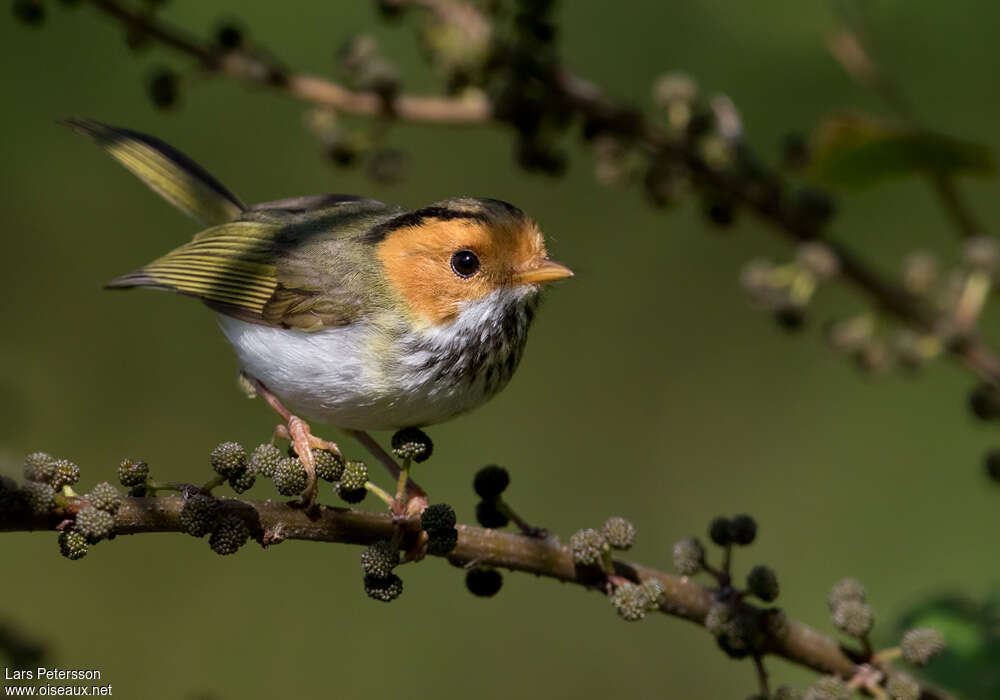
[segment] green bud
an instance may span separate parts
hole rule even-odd
[[[786,685],[782,685],[776,689],[773,696],[774,700],[802,700],[802,693],[793,687]]]
[[[921,691],[918,683],[907,676],[898,674],[891,677],[886,684],[885,688],[892,700],[918,700]]]
[[[391,447],[393,454],[400,459],[411,459],[415,462],[420,463],[429,459],[433,452],[433,444],[430,438],[421,430],[417,428],[405,428],[398,431],[392,436]]]
[[[348,461],[345,465],[343,474],[341,477],[338,490],[345,491],[351,491],[364,488],[369,479],[368,467],[365,462],[359,461]]]
[[[249,537],[249,530],[243,519],[233,515],[226,515],[221,518],[210,536],[209,543],[212,550],[221,555],[231,555],[244,545]]]
[[[146,462],[129,459],[124,459],[119,466],[119,480],[122,485],[126,487],[134,487],[142,484],[147,480],[149,471]]]
[[[328,450],[316,449],[312,451],[313,453],[317,477],[332,483],[341,479],[344,472],[344,460],[340,455]]]
[[[674,567],[679,574],[686,576],[694,575],[702,570],[704,563],[704,558],[705,552],[699,540],[694,537],[689,537],[676,542],[673,549],[673,561]]]
[[[906,632],[902,638],[901,647],[904,658],[910,663],[917,665],[924,665],[942,652],[945,647],[945,641],[940,632],[932,628],[916,628]]]
[[[54,473],[50,482],[54,489],[58,490],[65,486],[70,486],[78,482],[80,474],[80,468],[74,463],[65,459],[59,459],[54,462]]]
[[[52,480],[55,475],[55,458],[48,454],[43,452],[36,452],[29,455],[25,458],[23,468],[24,478],[29,481],[48,483]]]
[[[87,506],[76,513],[75,524],[76,529],[91,542],[95,542],[108,536],[112,532],[114,525],[114,517],[109,513],[91,506]]]
[[[805,700],[850,700],[851,691],[846,684],[839,678],[835,676],[824,676],[819,679],[806,691]]]
[[[201,537],[213,531],[218,523],[221,507],[221,503],[211,495],[198,493],[186,498],[179,515],[179,521],[184,531],[193,536]]]
[[[228,478],[236,475],[247,469],[248,459],[245,450],[239,443],[230,441],[221,443],[214,448],[210,454],[210,462],[213,469],[220,475]]]
[[[579,565],[587,566],[598,565],[603,561],[604,556],[609,550],[609,546],[604,536],[599,532],[591,528],[587,528],[578,531],[571,536],[569,542],[574,562]]]
[[[861,602],[866,602],[867,595],[864,587],[857,579],[851,578],[845,578],[835,584],[832,588],[828,596],[828,603],[831,613],[838,607],[840,603],[850,600]]]
[[[275,470],[273,479],[275,487],[280,494],[286,496],[295,496],[304,491],[308,483],[308,476],[302,462],[297,458],[286,458],[281,460]]]
[[[51,485],[47,483],[29,481],[24,484],[21,490],[27,500],[33,513],[37,515],[43,515],[51,511],[55,506],[55,491]]]
[[[772,569],[766,566],[758,565],[751,570],[747,577],[747,589],[753,595],[766,602],[772,602],[779,596],[779,587],[776,575]]]
[[[633,524],[624,518],[618,517],[612,517],[607,520],[602,529],[602,534],[610,546],[615,549],[626,550],[632,546],[635,535],[635,528]]]
[[[649,603],[648,610],[653,611],[659,608],[660,603],[665,591],[663,584],[658,579],[648,578],[639,585],[644,591]]]
[[[386,577],[379,577],[368,574],[364,578],[364,589],[367,596],[373,599],[384,602],[391,602],[401,595],[403,587],[403,582],[397,575],[391,574]]]
[[[59,533],[58,541],[61,555],[71,560],[76,560],[81,558],[88,553],[88,545],[87,538],[82,534],[74,530],[65,530]]]
[[[92,488],[88,495],[88,499],[91,505],[101,510],[107,511],[113,515],[117,510],[121,503],[121,496],[117,488],[107,482],[101,482]]]
[[[863,638],[870,632],[874,622],[873,611],[870,605],[856,600],[844,600],[833,610],[832,617],[834,622],[838,629],[851,636],[858,638]]]
[[[255,474],[268,478],[273,478],[278,465],[283,458],[281,450],[272,444],[266,443],[257,446],[249,459],[248,469]]]
[[[628,621],[637,621],[643,619],[650,606],[647,590],[640,586],[630,582],[625,582],[617,587],[610,597],[612,606],[616,609],[620,617]]]
[[[362,569],[364,573],[381,579],[388,577],[399,563],[399,551],[387,540],[382,540],[368,547],[362,551],[361,558]]]

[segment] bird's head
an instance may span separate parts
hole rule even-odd
[[[514,297],[533,295],[542,284],[573,275],[569,268],[548,258],[542,235],[537,225],[518,208],[498,200],[461,198],[445,200],[396,217],[379,227],[376,251],[391,286],[403,297],[414,314],[423,322],[436,325],[453,321],[465,305],[504,291],[510,291]]]

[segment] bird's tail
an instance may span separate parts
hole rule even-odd
[[[148,135],[86,119],[68,119],[62,122],[79,133],[90,136],[114,158],[145,182],[153,190],[184,213],[207,226],[222,224],[238,218],[247,207],[232,193],[193,160],[164,142]]]

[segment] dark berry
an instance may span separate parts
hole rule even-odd
[[[241,518],[232,515],[228,515],[221,518],[212,533],[209,540],[211,549],[221,555],[229,555],[234,553],[245,544],[249,536],[249,530],[246,524]]]
[[[731,543],[730,528],[730,522],[728,518],[721,517],[717,517],[710,522],[708,533],[712,542],[719,546],[726,546]]]
[[[59,535],[58,539],[61,555],[71,560],[76,560],[81,558],[88,553],[88,545],[87,538],[82,534],[74,530],[64,530]]]
[[[164,109],[168,109],[174,106],[178,99],[178,79],[176,73],[168,69],[160,69],[153,74],[150,79],[148,85],[148,94],[153,103],[157,108]]]
[[[729,200],[715,199],[706,203],[704,211],[707,218],[715,225],[721,227],[727,227],[732,225],[735,220],[735,207]]]
[[[357,504],[362,502],[366,497],[368,493],[367,488],[345,489],[339,484],[337,486],[337,494],[343,501],[349,504]]]
[[[427,550],[428,554],[439,556],[443,556],[451,552],[457,544],[458,538],[458,530],[453,527],[449,529],[437,530],[428,533],[429,537],[428,541]]]
[[[241,494],[248,490],[254,485],[256,476],[252,470],[247,468],[227,478],[228,482],[231,487],[237,494]]]
[[[225,50],[232,50],[240,47],[243,42],[243,32],[240,27],[231,23],[225,23],[218,27],[216,33],[216,42],[219,47]]]
[[[198,493],[186,498],[179,515],[179,521],[184,531],[195,537],[201,537],[213,531],[218,523],[221,505],[217,499],[207,494]]]
[[[474,478],[473,486],[476,493],[484,500],[493,500],[500,496],[507,488],[510,482],[510,477],[508,471],[503,467],[496,465],[488,465],[477,472]]]
[[[421,515],[421,528],[429,533],[445,530],[453,530],[457,522],[457,518],[454,510],[450,505],[444,504],[434,504],[427,507]]]
[[[28,25],[37,26],[41,24],[45,18],[45,9],[43,4],[38,0],[15,0],[13,4],[13,13],[16,19]]]
[[[744,514],[740,514],[729,520],[729,535],[730,541],[737,545],[745,546],[750,544],[754,541],[757,531],[757,523],[751,516]]]
[[[495,569],[483,567],[476,567],[467,572],[465,581],[468,589],[472,594],[481,597],[493,597],[500,589],[503,582],[503,578],[500,572]]]
[[[985,463],[985,468],[988,476],[995,481],[1000,482],[1000,450],[993,450],[986,454]]]
[[[747,577],[747,588],[749,592],[765,602],[772,602],[778,597],[779,591],[779,587],[776,575],[772,569],[766,566],[758,565],[753,568],[749,573]]]
[[[1000,393],[992,386],[985,384],[980,384],[971,391],[969,397],[969,406],[974,415],[981,420],[989,420],[997,418],[1000,414]]]
[[[364,589],[366,594],[372,599],[384,602],[389,602],[399,597],[402,592],[402,581],[396,574],[391,574],[386,577],[379,577],[369,574],[364,576]]]
[[[505,527],[509,522],[508,516],[498,509],[497,505],[491,501],[480,501],[476,507],[476,518],[480,525],[486,528],[495,529]]]

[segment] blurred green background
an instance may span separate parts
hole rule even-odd
[[[125,49],[121,30],[86,6],[68,11],[53,2],[45,26],[27,29],[8,16],[1,24],[4,146],[0,169],[5,293],[0,296],[0,449],[5,473],[17,473],[23,454],[40,448],[80,463],[85,487],[113,476],[122,456],[144,457],[159,478],[197,481],[206,475],[208,450],[225,438],[253,445],[267,438],[276,420],[261,402],[245,401],[235,387],[236,366],[210,312],[188,299],[159,293],[107,294],[100,285],[184,241],[197,229],[91,144],[54,123],[58,117],[87,116],[158,135],[191,155],[248,202],[316,192],[352,192],[413,206],[456,195],[492,196],[517,203],[540,221],[554,257],[571,265],[578,276],[549,293],[516,380],[495,401],[467,416],[430,430],[437,452],[418,475],[435,500],[452,503],[463,521],[473,521],[472,474],[487,461],[512,469],[511,501],[525,514],[563,536],[617,514],[632,518],[640,532],[632,558],[669,569],[672,542],[703,530],[712,515],[749,511],[761,522],[758,543],[735,558],[738,572],[760,562],[775,566],[783,589],[779,602],[792,615],[831,633],[824,595],[833,581],[850,574],[867,583],[885,644],[895,618],[929,595],[956,591],[982,600],[1000,579],[996,530],[1000,491],[982,476],[981,455],[1000,440],[964,410],[972,377],[950,361],[938,362],[918,377],[866,378],[824,346],[818,326],[824,316],[862,308],[841,288],[822,291],[810,330],[792,338],[749,308],[736,283],[742,262],[758,254],[787,259],[785,246],[748,217],[722,236],[706,227],[694,201],[663,214],[647,207],[639,192],[595,185],[590,154],[575,146],[569,175],[560,181],[525,174],[512,164],[509,135],[485,128],[398,127],[390,141],[412,153],[410,180],[390,188],[326,163],[304,126],[305,107],[280,96],[206,78],[190,79],[177,110],[159,113],[145,98],[144,81],[154,65],[189,66],[159,48],[137,55]],[[55,534],[4,534],[0,614],[51,646],[50,665],[100,669],[118,697],[168,698],[457,696],[586,698],[743,697],[755,691],[752,665],[726,660],[702,629],[665,617],[624,625],[604,599],[575,587],[511,573],[497,598],[479,601],[466,592],[460,572],[437,560],[404,569],[405,595],[389,607],[363,597],[357,548],[294,542],[221,559],[202,541],[176,536],[121,537],[77,563],[58,557]],[[834,109],[853,106],[879,111],[878,100],[849,81],[823,47],[835,19],[826,2],[705,0],[604,3],[577,0],[560,5],[563,50],[569,64],[617,95],[644,103],[657,74],[683,68],[708,92],[725,91],[741,109],[751,144],[774,159],[783,133],[807,130]],[[1000,147],[996,3],[891,0],[874,4],[874,34],[926,122],[955,135]],[[377,32],[416,90],[434,85],[408,29],[380,25],[369,2],[174,1],[164,15],[207,36],[219,20],[238,17],[257,39],[297,69],[330,74],[337,45],[355,31]],[[955,235],[925,184],[914,180],[843,196],[834,230],[891,275],[905,252],[924,247],[956,260]],[[962,184],[984,221],[1000,221],[995,181]],[[768,664],[776,681],[805,685],[812,676],[775,659]],[[250,496],[273,497],[269,484],[257,484]]]

